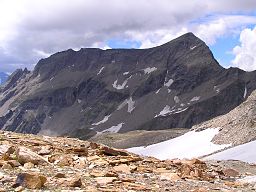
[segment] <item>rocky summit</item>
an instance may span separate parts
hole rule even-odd
[[[245,178],[255,178],[256,169],[254,164],[246,164],[238,161],[232,162],[204,162],[198,159],[186,160],[171,160],[161,161],[157,159],[148,157],[142,157],[128,152],[124,150],[112,148],[95,143],[81,140],[61,137],[38,136],[26,134],[22,134],[2,131],[0,134],[0,191],[33,191],[37,190],[50,191],[60,190],[71,191],[144,191],[185,191],[195,192],[218,191],[236,191],[243,192],[255,191],[255,183]]]
[[[225,69],[218,64],[208,47],[204,42],[191,33],[188,33],[163,45],[148,49],[117,49],[105,50],[90,48],[77,51],[69,50],[57,53],[45,59],[40,60],[33,71],[23,70],[18,70],[12,74],[8,80],[0,89],[0,129],[17,132],[50,135],[66,135],[86,139],[95,135],[108,132],[113,133],[122,133],[135,130],[155,130],[177,128],[189,128],[197,124],[228,112],[243,102],[255,88],[256,72],[245,72],[237,68]]]

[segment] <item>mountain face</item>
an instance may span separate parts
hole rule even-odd
[[[148,49],[113,49],[109,50],[93,49],[82,49],[78,51],[69,50],[57,53],[45,59],[40,60],[32,72],[25,70],[17,70],[9,79],[0,92],[0,128],[6,130],[27,133],[57,135],[66,135],[84,138],[105,132],[125,132],[135,130],[151,130],[168,129],[178,127],[190,128],[194,125],[226,113],[243,102],[256,87],[256,72],[245,72],[236,68],[225,69],[220,66],[205,43],[191,33],[188,33],[163,45]]]
[[[6,82],[9,76],[9,75],[3,72],[0,72],[0,85]]]

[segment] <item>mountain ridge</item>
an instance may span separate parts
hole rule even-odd
[[[78,51],[69,50],[54,54],[48,58],[40,60],[32,73],[26,70],[18,72],[17,79],[13,78],[5,86],[1,92],[0,123],[2,129],[26,133],[58,135],[66,135],[85,139],[104,132],[125,132],[135,130],[151,130],[168,129],[178,127],[190,128],[194,125],[222,114],[226,113],[237,106],[247,98],[243,96],[246,88],[249,95],[255,88],[255,72],[248,73],[235,68],[225,69],[218,64],[208,46],[195,36],[189,33],[175,39],[163,45],[148,49],[116,49],[112,50],[88,49],[82,49]]]

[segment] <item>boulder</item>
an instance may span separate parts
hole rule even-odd
[[[118,179],[115,177],[96,177],[95,179],[98,184],[101,185],[105,185],[113,182]]]
[[[129,153],[124,150],[111,148],[106,146],[104,146],[101,148],[101,152],[106,155],[115,156],[119,156],[117,155],[124,156],[129,156]]]
[[[40,164],[48,163],[48,161],[44,158],[27,148],[25,147],[19,147],[15,152],[18,162],[23,165],[26,163],[30,162],[36,165],[39,164]]]
[[[113,168],[114,171],[118,172],[127,173],[125,174],[130,174],[131,173],[130,168],[128,165],[124,164],[119,164],[121,165],[118,165],[114,167]]]
[[[241,174],[239,172],[233,169],[229,168],[230,169],[225,169],[222,171],[225,176],[228,177],[237,177]]]
[[[21,186],[26,188],[33,189],[39,189],[43,188],[45,183],[46,183],[47,179],[45,176],[33,173],[34,174],[26,173],[19,173],[17,176],[14,186],[15,187]]]

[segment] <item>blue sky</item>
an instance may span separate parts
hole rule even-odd
[[[237,35],[233,35],[235,36],[223,37],[217,40],[215,44],[209,46],[215,58],[219,63],[225,67],[229,67],[230,66],[232,61],[235,57],[235,56],[236,55],[232,54],[232,50],[235,46],[239,44],[239,36]]]
[[[225,67],[238,67],[247,71],[256,70],[256,10],[256,0],[224,0],[220,1],[212,0],[181,0],[177,1],[163,0],[89,0],[71,0],[0,0],[0,71],[11,72],[18,68],[28,68],[32,71],[39,59],[47,57],[56,52],[71,48],[75,50],[86,47],[98,47],[103,49],[112,48],[147,48],[163,44],[187,32],[192,32],[204,41],[209,46],[217,60]]]

